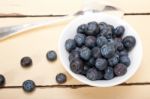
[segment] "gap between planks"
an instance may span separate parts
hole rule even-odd
[[[94,87],[89,85],[83,84],[79,84],[77,85],[36,85],[37,88],[70,88],[74,89],[86,87]],[[150,85],[150,82],[142,82],[138,83],[140,82],[137,82],[133,83],[123,83],[119,85],[116,86],[144,86],[142,85],[146,86],[144,85]],[[5,87],[0,87],[3,88],[22,88],[22,86],[3,86]]]
[[[51,14],[43,15],[27,15],[16,13],[4,14],[0,13],[0,18],[8,18],[9,17],[14,18],[12,17],[17,18],[15,17],[19,18],[32,17],[62,17],[67,15],[55,15]],[[125,16],[134,15],[150,15],[150,13],[148,12],[146,13],[124,13]]]

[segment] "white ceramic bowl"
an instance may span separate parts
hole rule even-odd
[[[142,47],[141,40],[138,34],[129,24],[119,17],[102,13],[97,13],[93,14],[88,14],[78,17],[68,24],[61,34],[60,36],[59,43],[59,53],[61,61],[66,70],[76,79],[84,83],[92,86],[101,87],[108,87],[120,84],[124,82],[134,75],[135,73],[138,69],[139,68],[142,57]],[[133,35],[136,39],[136,45],[132,51],[130,52],[129,56],[131,60],[131,64],[128,68],[127,72],[124,76],[118,77],[113,78],[115,79],[109,80],[105,80],[91,81],[89,80],[85,77],[81,75],[73,73],[70,69],[69,62],[68,58],[69,54],[66,50],[64,46],[65,46],[65,41],[70,38],[73,39],[76,33],[76,31],[77,27],[81,24],[90,22],[91,21],[102,22],[102,21],[112,25],[116,27],[116,26],[121,25],[123,25],[125,28],[126,29],[125,34],[124,36],[129,35]]]

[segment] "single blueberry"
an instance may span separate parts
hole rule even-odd
[[[90,68],[90,70],[89,68],[86,74],[87,79],[91,80],[92,81],[98,80],[102,79],[103,76],[101,72],[94,68]]]
[[[83,61],[80,59],[75,59],[70,63],[70,67],[71,71],[77,74],[78,74],[82,73],[84,65]]]
[[[51,50],[52,51],[48,51],[46,55],[47,59],[47,60],[51,61],[55,61],[57,59],[57,55],[55,51]]]
[[[123,64],[119,63],[121,64],[117,64],[114,68],[114,72],[116,76],[122,76],[126,74],[127,70],[127,66]]]
[[[75,59],[80,58],[79,52],[77,51],[72,51],[69,55],[69,61],[71,62]]]
[[[127,56],[122,56],[121,55],[120,60],[119,62],[126,65],[127,66],[129,66],[131,63],[130,58]]]
[[[60,84],[65,83],[67,79],[67,76],[65,74],[61,73],[60,73],[56,75],[56,82]]]
[[[32,65],[32,59],[30,57],[26,56],[27,57],[23,57],[20,62],[21,66],[26,67],[27,67]]]
[[[119,60],[119,55],[115,54],[114,56],[109,59],[108,60],[109,66],[116,66],[114,65],[118,64]]]
[[[95,66],[95,58],[92,57],[92,59],[91,57],[87,63],[87,66],[91,67]]]
[[[120,58],[122,56],[128,56],[128,52],[125,50],[121,51],[119,53]]]
[[[25,82],[24,80],[22,87],[23,85],[23,90],[27,92],[32,92],[35,88],[36,87],[34,81],[30,80],[26,80]]]
[[[89,21],[87,30],[86,34],[89,35],[93,35],[93,36],[98,34],[99,32],[99,27],[97,23],[98,22],[92,21],[94,22],[90,22]]]
[[[96,38],[93,36],[87,36],[85,40],[85,46],[90,47],[88,48],[93,48],[96,44]]]
[[[65,46],[66,50],[69,52],[73,50],[74,48],[75,50],[76,45],[75,41],[72,39],[68,39],[67,41],[66,39]]]
[[[96,43],[98,47],[101,47],[109,41],[103,36],[99,36],[98,38],[97,36]]]
[[[90,49],[86,47],[83,47],[82,49],[81,47],[80,56],[82,59],[87,61],[88,60],[89,60],[92,54]]]
[[[114,74],[113,69],[112,67],[107,67],[105,70],[104,77],[106,80],[110,80],[114,78]]]
[[[114,35],[117,37],[122,37],[125,31],[125,28],[123,26],[119,26],[117,27],[116,27],[114,31]]]
[[[85,42],[85,37],[87,37],[83,34],[77,33],[77,36],[76,34],[74,39],[76,42],[77,46],[79,46],[79,47],[83,45]]]
[[[135,37],[131,36],[125,36],[127,37],[123,38],[123,44],[125,48],[129,51],[133,49],[136,43],[136,41]]]
[[[124,50],[124,46],[122,42],[122,39],[120,38],[115,38],[114,41],[115,41],[115,45],[117,50],[120,51]]]
[[[95,58],[100,58],[101,56],[101,52],[99,47],[96,47],[92,48],[92,56]]]
[[[99,70],[104,70],[107,66],[108,64],[106,59],[98,58],[97,60],[96,58],[95,67]]]
[[[103,57],[108,58],[112,58],[110,57],[114,56],[116,50],[115,49],[114,45],[110,44],[106,44],[102,46],[101,49],[101,53]]]
[[[80,33],[85,34],[87,31],[87,26],[88,28],[87,24],[81,24],[77,29],[77,33]]]

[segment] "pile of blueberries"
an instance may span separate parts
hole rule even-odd
[[[81,24],[77,29],[77,33],[74,38],[75,39],[67,39],[65,43],[65,47],[68,52],[69,52],[69,56],[70,68],[72,72],[85,76],[88,79],[92,81],[99,80],[110,80],[116,77],[122,76],[126,74],[128,66],[129,66],[131,62],[129,57],[128,54],[134,47],[136,43],[136,38],[130,35],[123,37],[125,30],[124,26],[120,25],[120,26],[115,27],[112,25],[105,23],[107,22],[102,22],[98,23],[98,22],[93,21],[86,24]]]
[[[29,80],[29,79],[25,81],[24,81],[22,85],[23,90],[26,92],[31,92],[35,90],[36,85],[34,81],[33,80]],[[25,68],[27,68],[33,65],[32,59],[30,57],[26,56],[22,58],[20,62],[20,65]],[[52,51],[48,51],[46,55],[47,60],[52,62],[56,60],[57,59],[57,55],[55,51],[51,50]],[[57,83],[62,84],[66,82],[67,78],[67,77],[64,73],[60,73],[56,75],[56,79],[55,77]],[[0,87],[3,87],[6,81],[5,77],[1,74],[0,75]]]

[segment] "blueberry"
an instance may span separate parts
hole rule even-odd
[[[91,67],[95,66],[95,60],[92,56],[92,59],[91,57],[87,63],[87,66]]]
[[[117,64],[114,68],[114,72],[116,76],[122,76],[126,74],[127,70],[127,66],[123,64],[119,63],[121,64]]]
[[[101,56],[101,52],[99,47],[94,47],[92,50],[92,56],[95,58],[100,58]]]
[[[118,64],[119,60],[119,55],[115,54],[114,56],[109,59],[108,60],[109,66],[116,66],[114,65]]]
[[[67,76],[65,74],[61,73],[60,73],[56,75],[56,82],[60,84],[65,83],[67,79]]]
[[[69,52],[73,50],[74,48],[75,50],[76,45],[75,41],[72,39],[68,39],[67,41],[66,39],[65,46],[66,50]]]
[[[106,80],[110,80],[113,79],[114,75],[113,68],[111,67],[107,67],[105,70],[104,77]]]
[[[101,47],[109,41],[103,36],[99,36],[98,38],[97,36],[96,43],[98,47]]]
[[[83,47],[82,49],[81,47],[80,56],[82,59],[87,61],[88,60],[89,60],[92,54],[90,49],[86,47]]]
[[[122,37],[125,31],[125,28],[123,26],[119,26],[117,27],[116,27],[114,31],[114,35],[117,37]]]
[[[88,28],[87,24],[84,24],[80,25],[77,29],[77,33],[80,33],[85,34],[87,31],[87,26]]]
[[[100,31],[101,31],[107,27],[107,23],[103,22],[101,22],[97,25],[99,25]]]
[[[131,36],[126,36],[123,40],[123,44],[125,48],[129,51],[132,50],[136,43],[136,41],[135,37]]]
[[[70,67],[71,71],[77,74],[78,74],[82,73],[84,65],[82,60],[80,59],[75,59],[70,63]]]
[[[122,50],[124,51],[120,51],[119,54],[120,58],[122,56],[128,56],[128,54],[126,50]]]
[[[115,41],[115,45],[117,50],[120,51],[124,50],[124,46],[122,42],[122,39],[118,38],[114,38],[116,39],[113,41]]]
[[[120,59],[120,63],[125,64],[127,66],[129,66],[131,63],[130,58],[127,56],[121,56]]]
[[[86,76],[87,71],[91,68],[90,67],[86,65],[84,65],[83,70],[81,74],[85,76]]]
[[[103,76],[101,72],[94,68],[92,68],[88,70],[86,74],[87,79],[92,80],[93,81],[102,79]]]
[[[78,52],[80,52],[81,48],[77,47],[75,49],[71,51],[71,53],[75,51]]]
[[[85,35],[84,34],[76,33],[78,34],[74,36],[76,37],[74,38],[76,42],[77,46],[79,46],[79,47],[83,45],[85,42]]]
[[[25,82],[24,80],[22,87],[23,85],[23,90],[27,92],[32,92],[35,88],[36,87],[34,81],[30,80],[26,80]]]
[[[114,45],[110,44],[106,44],[102,46],[101,49],[101,53],[103,57],[108,58],[112,58],[110,57],[114,56],[115,52],[115,48]]]
[[[47,60],[51,61],[55,61],[57,59],[57,55],[56,52],[51,50],[52,51],[48,51],[46,55],[47,59]]]
[[[90,48],[94,47],[96,44],[96,38],[93,36],[87,36],[85,40],[85,46],[86,46]]]
[[[27,67],[32,65],[32,59],[30,57],[26,56],[27,57],[23,57],[20,62],[21,66],[26,67]]]
[[[99,27],[97,23],[98,22],[92,21],[94,22],[90,22],[89,21],[87,30],[86,34],[89,35],[97,35],[99,32]]]
[[[80,56],[78,51],[72,51],[69,55],[69,61],[71,62],[75,59],[79,58]]]
[[[5,83],[5,78],[1,73],[0,75],[0,86],[3,86]]]
[[[108,39],[112,38],[112,26],[111,28],[108,24],[107,26],[103,28],[100,32],[101,35],[106,37]]]
[[[108,64],[106,59],[98,58],[97,60],[96,58],[95,67],[99,70],[103,70],[107,67],[107,63]]]

